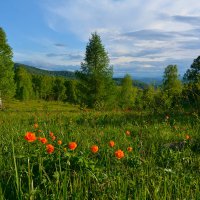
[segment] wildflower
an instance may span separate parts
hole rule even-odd
[[[42,137],[38,138],[38,140],[42,142],[44,144],[46,144],[48,142],[46,138],[40,138]]]
[[[34,125],[35,130],[36,129],[40,126],[36,123]]]
[[[166,115],[165,118],[167,121],[169,119],[169,115]]]
[[[130,136],[130,131],[128,129],[126,132],[127,137],[128,136]]]
[[[68,144],[68,148],[71,150],[75,150],[77,146],[77,143],[75,142],[71,142]]]
[[[59,145],[63,144],[62,143],[61,139],[60,141],[59,139],[57,143],[59,144],[57,145]]]
[[[53,141],[56,139],[56,136],[52,135],[54,136],[51,137]]]
[[[116,158],[117,156],[117,159],[120,159],[124,157],[124,152],[123,151],[119,149],[119,151],[118,149],[115,153]]]
[[[68,150],[65,148],[63,148],[64,152],[66,152]]]
[[[92,147],[90,148],[92,153],[97,153],[99,149],[97,145],[92,145],[94,146],[90,146]]]
[[[186,134],[185,138],[186,140],[190,140],[191,138],[191,136],[190,135]]]
[[[111,147],[114,147],[115,143],[115,142],[111,140],[109,143],[110,148]]]
[[[43,130],[38,130],[39,133],[43,132],[41,131]]]
[[[32,142],[36,140],[37,139],[34,133],[30,132],[27,132],[24,138],[29,142]]]
[[[132,147],[128,147],[127,150],[129,152],[130,152],[134,149]]]
[[[51,154],[52,153],[54,152],[54,146],[50,144],[48,144],[47,146],[46,144],[46,149],[47,153]]]
[[[54,136],[53,132],[50,132],[49,136],[50,134],[50,137],[52,137]]]

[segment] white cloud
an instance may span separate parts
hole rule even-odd
[[[168,61],[173,60],[180,61],[185,59],[186,61],[191,60],[198,56],[200,48],[194,45],[195,42],[200,40],[199,32],[194,30],[200,28],[199,24],[190,22],[196,22],[195,17],[200,18],[200,1],[194,0],[178,0],[174,1],[168,0],[123,0],[119,1],[113,0],[59,0],[55,1],[47,0],[41,4],[44,8],[45,18],[49,28],[57,32],[67,33],[69,32],[77,36],[81,41],[87,42],[91,32],[97,31],[101,35],[103,43],[108,51],[111,59],[111,64],[119,66],[126,65],[128,71],[128,66],[132,69],[133,62],[144,62],[143,68],[151,68],[152,62],[157,62],[164,67]],[[192,44],[188,50],[186,45],[191,42],[196,49],[191,51]],[[130,35],[125,35],[128,33],[134,33],[134,37]],[[63,60],[56,60],[59,64]],[[80,64],[79,60],[76,64]],[[142,65],[138,65],[140,68]]]

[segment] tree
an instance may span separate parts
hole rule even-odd
[[[184,75],[184,79],[187,81],[195,83],[199,83],[200,81],[200,56],[199,56],[195,59],[194,60],[190,68],[191,69],[188,69]]]
[[[178,70],[176,65],[168,65],[165,69],[163,79],[163,88],[162,88],[164,93],[163,96],[166,96],[166,99],[165,99],[168,106],[166,107],[170,107],[173,106],[179,102],[181,93],[182,93],[182,84],[180,80],[179,79]]]
[[[65,82],[63,78],[56,78],[53,85],[53,91],[54,99],[58,101],[64,101],[66,98],[66,88],[64,84],[64,82]]]
[[[16,98],[22,100],[28,100],[32,98],[33,97],[33,93],[32,78],[30,74],[26,71],[26,69],[20,66],[20,67],[17,68],[15,72],[16,91]]]
[[[198,56],[193,62],[190,68],[191,69],[188,69],[184,75],[184,79],[186,82],[184,86],[184,96],[187,101],[194,109],[196,106],[196,111],[197,109],[200,113],[200,56]]]
[[[86,47],[86,51],[85,55],[84,62],[81,63],[81,71],[76,71],[76,75],[80,81],[79,90],[80,88],[82,102],[89,106],[90,107],[95,107],[95,105],[97,105],[104,104],[108,102],[113,93],[112,93],[114,85],[114,83],[112,79],[113,72],[112,67],[109,66],[109,58],[107,52],[106,52],[104,47],[101,42],[100,36],[96,33],[92,33],[92,37],[89,40],[89,42]]]
[[[132,79],[130,75],[126,74],[122,80],[122,83],[120,95],[120,103],[122,108],[125,109],[132,108],[134,104],[137,91],[137,89],[133,87],[133,84]]]
[[[3,29],[0,26],[0,88],[1,94],[3,98],[11,98],[15,95],[15,91],[14,74],[13,63],[12,59],[13,55],[11,47],[9,46],[7,42],[6,35]]]

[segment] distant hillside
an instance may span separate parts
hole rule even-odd
[[[25,67],[27,71],[32,74],[44,75],[51,76],[56,76],[68,78],[74,79],[75,77],[75,73],[70,71],[50,71],[41,69],[31,66],[23,64],[17,63],[15,63],[14,66],[14,68],[16,68],[20,66],[24,67],[24,69]]]
[[[16,68],[20,66],[24,67],[29,73],[34,74],[40,75],[53,76],[63,77],[71,79],[75,79],[75,73],[70,71],[52,71],[40,69],[39,68],[27,65],[18,63],[15,63],[14,66],[14,68]],[[149,83],[152,82],[152,79],[148,78],[142,78],[138,80],[134,78],[133,79],[133,86],[144,89],[145,88],[147,88]],[[117,85],[121,85],[121,82],[123,78],[113,78]]]

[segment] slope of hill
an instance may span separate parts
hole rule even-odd
[[[32,74],[44,75],[51,76],[56,76],[68,78],[74,79],[75,77],[75,73],[70,71],[50,71],[41,69],[31,66],[23,64],[17,63],[15,63],[14,66],[14,68],[16,68],[20,66],[24,67],[24,69],[25,67],[27,71]]]

